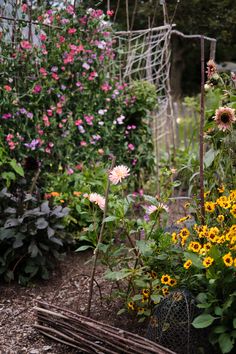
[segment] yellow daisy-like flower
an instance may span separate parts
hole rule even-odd
[[[127,304],[128,310],[130,310],[134,311],[135,309],[135,303],[132,301]]]
[[[234,261],[230,252],[228,253],[222,257],[223,261],[225,265],[225,266],[230,267],[233,265]]]
[[[234,258],[234,267],[236,267],[236,258]]]
[[[189,230],[186,228],[184,228],[180,230],[179,235],[181,238],[187,238],[190,234]]]
[[[206,191],[204,194],[204,198],[206,198],[210,193],[210,191]]]
[[[150,292],[150,290],[148,289],[143,289],[142,292],[143,298],[145,299],[149,298]]]
[[[211,266],[214,261],[215,260],[211,257],[207,257],[205,258],[204,258],[202,263],[205,268],[207,268]]]
[[[189,269],[191,267],[192,263],[193,262],[189,259],[184,263],[183,267],[186,269]]]
[[[226,196],[223,196],[219,197],[216,201],[216,203],[220,206],[224,203],[228,201],[228,198]]]
[[[232,202],[236,201],[236,190],[231,190],[229,196],[229,200],[233,201]]]
[[[201,248],[201,244],[198,242],[192,242],[194,241],[190,242],[189,247],[188,245],[188,249],[193,251],[193,252],[197,253],[199,252]]]
[[[230,201],[226,201],[226,202],[221,203],[221,207],[225,209],[229,209],[231,206],[231,205]]]
[[[223,222],[225,218],[224,219],[224,215],[220,214],[217,216],[217,221],[221,223]]]
[[[225,190],[225,189],[224,185],[222,185],[218,188],[217,189],[219,193],[223,193]]]
[[[190,203],[185,203],[184,206],[185,209],[188,209],[190,207]]]
[[[168,285],[172,287],[176,285],[177,283],[176,279],[173,279],[171,278],[168,283]]]
[[[138,314],[143,314],[145,309],[142,307],[138,307],[137,310]]]
[[[157,279],[157,273],[156,272],[152,270],[150,273],[150,274],[152,278],[153,279]]]
[[[165,296],[169,295],[169,289],[167,287],[163,287],[162,290],[163,295]]]
[[[168,285],[169,282],[171,278],[170,277],[168,274],[166,274],[162,276],[161,279],[161,283],[167,285]]]
[[[204,207],[205,207],[205,211],[211,213],[213,213],[215,210],[215,203],[213,202],[205,202]]]
[[[172,238],[171,238],[173,243],[177,243],[178,240],[177,235],[174,231],[172,234]]]
[[[236,205],[235,203],[232,207],[232,210],[231,208],[230,212],[234,217],[235,219],[236,217]]]

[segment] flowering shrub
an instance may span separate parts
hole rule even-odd
[[[15,46],[8,42],[2,43],[0,64],[1,76],[1,87],[0,91],[1,107],[0,116],[2,131],[1,138],[10,155],[20,162],[30,156],[39,162],[41,170],[47,170],[56,171],[59,165],[66,170],[74,170],[76,165],[81,163],[88,164],[92,161],[102,160],[113,153],[117,156],[117,161],[123,161],[131,166],[136,166],[137,171],[143,167],[147,168],[147,154],[149,170],[152,163],[152,150],[151,135],[148,123],[145,119],[148,110],[154,107],[155,91],[151,85],[152,95],[143,97],[141,102],[139,97],[137,103],[145,112],[137,115],[130,119],[129,112],[136,106],[136,91],[139,84],[135,83],[130,89],[126,83],[120,81],[118,77],[109,75],[110,67],[115,67],[115,56],[114,45],[109,18],[105,16],[101,10],[85,9],[80,5],[75,9],[70,5],[63,9],[52,9],[38,15],[37,20],[38,45],[19,37]],[[19,25],[18,35],[23,33],[25,25],[22,21]],[[27,7],[24,3],[23,14],[28,12]],[[148,88],[151,93],[149,84],[141,83]]]

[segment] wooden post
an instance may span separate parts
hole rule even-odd
[[[200,197],[201,217],[201,221],[203,225],[204,223],[205,218],[204,197],[204,145],[204,119],[205,109],[204,105],[205,105],[204,99],[204,95],[205,73],[205,64],[204,59],[205,61],[204,46],[204,38],[205,37],[201,36],[201,42],[200,40],[201,46],[201,105],[200,126],[200,132],[199,136],[200,140],[199,149],[200,171]]]

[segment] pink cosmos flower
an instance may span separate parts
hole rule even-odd
[[[34,87],[33,92],[35,94],[37,94],[41,92],[42,88],[42,86],[41,85],[37,85],[37,83]]]
[[[106,12],[107,16],[112,17],[114,13],[114,11],[113,10],[109,10]]]
[[[109,180],[115,185],[122,181],[122,180],[130,175],[130,170],[127,166],[121,165],[114,167],[113,169],[110,173],[109,176]]]
[[[99,194],[97,193],[91,193],[89,196],[89,198],[90,202],[94,203],[99,206],[100,209],[103,210],[104,210],[105,204],[105,198]]]
[[[130,143],[129,145],[128,143],[128,148],[131,152],[132,151],[136,148],[135,147],[134,145]]]
[[[23,13],[27,13],[27,10],[28,8],[27,4],[22,4],[21,9]]]

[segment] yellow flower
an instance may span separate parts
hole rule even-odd
[[[236,204],[233,204],[232,209],[231,208],[230,212],[236,219]]]
[[[177,243],[178,239],[177,240],[177,235],[174,231],[172,234],[172,241],[173,243]]]
[[[230,267],[233,265],[234,261],[230,252],[229,253],[223,256],[222,258],[225,265],[225,266]]]
[[[234,267],[236,267],[236,258],[234,258]]]
[[[148,290],[150,289],[143,289],[142,292],[143,298],[145,299],[149,298],[150,291]]]
[[[168,285],[169,282],[171,278],[170,277],[167,273],[165,276],[164,274],[161,278],[161,283],[164,284]]]
[[[221,223],[222,222],[224,221],[224,215],[220,214],[219,214],[217,218],[217,221]]]
[[[223,196],[219,197],[216,201],[216,202],[219,206],[223,205],[221,204],[224,203],[228,201],[227,197],[226,196]]]
[[[191,215],[187,215],[186,217],[181,218],[176,221],[176,224],[178,224],[182,223],[187,220],[191,219]]]
[[[204,267],[207,268],[211,266],[214,261],[214,259],[210,257],[207,257],[203,259],[203,263],[202,261]]]
[[[223,193],[225,190],[225,189],[224,185],[222,185],[218,188],[217,189],[219,193]]]
[[[151,277],[154,279],[158,278],[157,277],[157,273],[156,272],[152,270],[150,273]]]
[[[168,283],[168,285],[173,287],[173,285],[174,287],[177,283],[176,279],[173,279],[171,278]]]
[[[189,247],[188,245],[188,249],[193,251],[193,252],[197,253],[199,252],[201,248],[201,244],[198,242],[192,242],[194,241],[190,242]]]
[[[210,193],[210,191],[208,191],[204,193],[204,198],[206,198]]]
[[[225,201],[227,202],[222,202],[220,206],[225,209],[229,209],[231,206],[231,205],[230,201]]]
[[[139,307],[137,308],[138,314],[143,314],[144,312],[144,308],[143,307]]]
[[[169,291],[167,287],[163,287],[162,290],[163,295],[166,296],[169,294]]]
[[[189,259],[183,264],[185,265],[183,265],[185,269],[189,269],[191,267],[192,263],[193,262]]]
[[[229,196],[229,200],[234,201],[232,202],[236,201],[236,190],[231,190]]]
[[[188,209],[190,207],[190,203],[185,203],[184,206],[185,209]]]
[[[135,303],[132,301],[127,304],[128,310],[130,310],[134,311],[135,309]]]
[[[215,203],[213,202],[205,202],[204,207],[205,207],[205,211],[210,213],[214,212],[215,208]]]
[[[187,238],[190,234],[189,230],[186,228],[184,228],[180,230],[179,235],[181,238]]]

